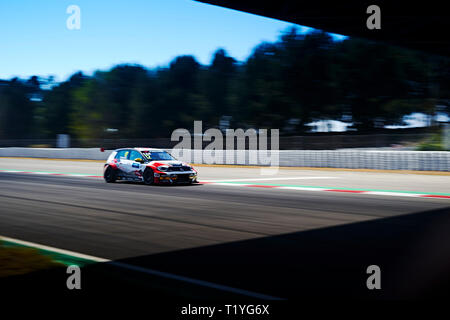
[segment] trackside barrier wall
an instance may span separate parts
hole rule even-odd
[[[12,147],[10,148],[0,148],[0,157],[20,157],[43,158],[70,159],[102,160],[106,160],[109,155],[112,151],[105,150],[105,152],[101,152],[99,148],[30,148]]]
[[[441,171],[450,171],[450,152],[442,151],[367,151],[357,150],[353,151],[343,150],[291,150],[269,151],[251,151],[245,150],[215,151],[195,150],[188,150],[167,150],[180,160],[193,163],[213,164],[248,165],[276,165],[288,167],[317,167],[340,168],[369,169],[402,170]],[[43,158],[74,159],[106,160],[112,150],[101,152],[99,148],[69,148],[65,149],[55,148],[0,148],[0,157],[20,157]],[[243,161],[239,157],[239,152],[242,157]]]

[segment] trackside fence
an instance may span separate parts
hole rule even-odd
[[[186,150],[167,150],[179,159],[187,162],[201,164],[259,165],[272,165],[284,167],[314,167],[364,169],[407,170],[436,171],[450,171],[450,152],[444,151],[376,151],[354,150],[289,150],[267,151],[231,150],[206,151],[202,150]],[[106,149],[103,153],[99,148],[25,148],[14,147],[10,148],[0,148],[0,157],[19,157],[42,158],[75,159],[106,160],[111,151]]]

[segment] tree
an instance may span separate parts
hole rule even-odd
[[[389,124],[401,124],[404,116],[413,112],[422,112],[431,116],[438,112],[449,112],[450,90],[450,59],[432,56],[384,44],[349,38],[343,41],[335,41],[329,34],[322,32],[299,33],[296,28],[290,28],[281,34],[279,40],[272,43],[264,42],[255,47],[248,59],[239,63],[223,49],[216,50],[209,65],[200,65],[192,55],[176,56],[166,68],[148,69],[138,65],[122,64],[105,71],[97,71],[90,77],[77,72],[69,80],[55,85],[52,81],[34,76],[26,80],[14,79],[0,82],[0,138],[53,137],[58,133],[68,133],[77,138],[107,138],[107,128],[118,129],[121,138],[168,137],[175,128],[191,128],[194,120],[203,120],[205,128],[218,126],[221,116],[232,116],[232,127],[277,128],[282,130],[289,125],[289,133],[297,134],[306,131],[306,124],[313,120],[330,119],[353,121],[359,131],[372,132]]]
[[[3,84],[0,88],[0,138],[7,139],[15,139],[32,138],[34,123],[34,116],[36,105],[35,101],[32,101],[33,95],[38,94],[40,90],[37,77],[32,77],[27,81],[23,81],[17,78],[14,78],[10,81]]]
[[[44,107],[41,114],[44,118],[45,135],[52,138],[61,133],[71,133],[70,126],[70,116],[73,110],[73,94],[77,88],[81,87],[87,78],[82,72],[77,72],[69,78],[69,80],[61,83],[53,87],[51,90],[47,90],[44,95],[43,102]]]
[[[236,60],[228,56],[225,50],[219,48],[214,54],[213,60],[207,71],[206,80],[205,94],[211,106],[209,119],[212,124],[218,124],[220,116],[230,114],[231,110],[230,101],[230,97],[231,79],[235,76],[236,68]]]

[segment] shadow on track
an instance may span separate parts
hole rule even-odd
[[[201,183],[191,183],[193,184],[187,183],[174,183],[176,184],[164,183],[156,184],[146,185],[142,182],[128,181],[124,180],[122,181],[116,181],[115,184],[122,184],[141,185],[147,187],[188,187],[201,186],[204,185],[200,182]]]
[[[313,230],[247,240],[124,259],[119,262],[243,289],[288,299],[360,299],[364,300],[397,299],[445,298],[450,291],[450,208],[427,211],[400,216]],[[117,293],[145,291],[147,295],[161,299],[172,297],[211,299],[231,296],[226,293],[112,266],[108,262],[83,267],[83,293]],[[36,288],[45,284],[47,289],[64,290],[67,276],[59,272],[47,272],[3,279],[3,283],[12,287],[18,284]],[[374,264],[381,268],[381,290],[367,290],[366,281],[369,276],[366,272],[367,267]]]

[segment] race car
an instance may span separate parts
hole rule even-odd
[[[107,183],[112,183],[118,180],[122,180],[143,182],[148,185],[163,183],[173,184],[177,183],[191,184],[197,182],[197,171],[189,164],[178,161],[165,150],[152,148],[122,148],[114,151],[110,154],[104,167],[104,178]]]

